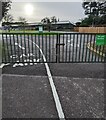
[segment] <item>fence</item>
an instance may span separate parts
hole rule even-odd
[[[79,27],[79,30],[78,31],[82,33],[106,33],[106,27]]]
[[[96,35],[98,34],[86,33],[2,33],[3,49],[3,53],[2,62],[5,63],[45,63],[43,62],[52,63],[96,63],[104,63],[105,61],[105,52],[106,46],[97,46],[96,43]]]

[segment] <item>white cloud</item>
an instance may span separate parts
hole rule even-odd
[[[70,3],[64,2],[65,3],[61,2],[62,3],[58,2],[45,2],[35,3],[37,2],[31,3],[31,2],[29,3],[33,5],[33,14],[31,16],[27,16],[24,10],[24,6],[28,3],[26,2],[21,3],[23,2],[18,3],[20,2],[16,3],[18,2],[13,2],[12,5],[12,9],[10,10],[10,14],[12,14],[17,21],[17,18],[20,16],[25,17],[28,21],[29,22],[34,22],[39,21],[45,17],[50,17],[55,16],[61,20],[70,20],[71,22],[75,22],[80,21],[78,20],[84,17],[84,11],[82,7],[82,4],[79,2],[68,2]]]

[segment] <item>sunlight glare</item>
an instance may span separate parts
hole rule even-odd
[[[25,10],[26,15],[30,15],[29,16],[33,14],[33,6],[30,4],[26,4],[24,10],[25,8]]]

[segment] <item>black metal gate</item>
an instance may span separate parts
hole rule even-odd
[[[2,42],[3,40],[2,47],[2,62],[5,63],[45,63],[43,62],[52,63],[58,63],[56,62],[63,63],[105,63],[105,59],[106,55],[105,53],[106,51],[106,47],[105,45],[101,46],[102,45],[98,46],[96,44],[96,35],[98,34],[84,33],[2,33]]]

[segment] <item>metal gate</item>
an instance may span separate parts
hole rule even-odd
[[[98,34],[84,33],[2,33],[2,42],[3,40],[2,47],[2,62],[5,63],[45,63],[43,62],[52,63],[105,63],[105,59],[106,55],[105,53],[106,51],[106,47],[105,45],[101,45],[97,46],[96,43],[96,35]]]

